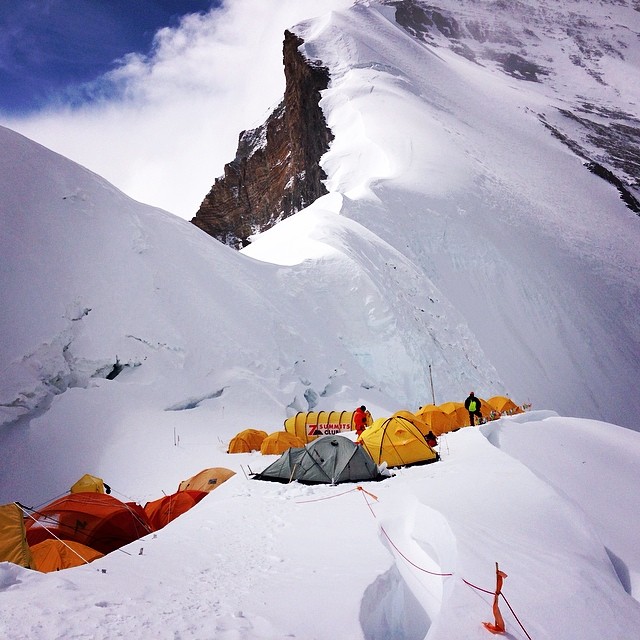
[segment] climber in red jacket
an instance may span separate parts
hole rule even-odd
[[[353,415],[353,425],[355,429],[356,433],[359,438],[368,425],[368,413],[366,409],[366,406],[362,405],[356,409]]]

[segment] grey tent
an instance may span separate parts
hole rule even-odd
[[[254,477],[255,479],[285,482],[296,481],[309,484],[323,483],[332,484],[370,480],[377,480],[381,478],[377,466],[366,450],[356,444],[348,438],[337,435],[326,435],[318,438],[304,447],[287,449],[276,461]]]

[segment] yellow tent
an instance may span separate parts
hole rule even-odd
[[[452,430],[452,420],[450,415],[446,413],[440,408],[432,404],[427,405],[422,407],[416,412],[416,416],[427,426],[428,430],[430,430],[437,436]]]
[[[494,396],[486,402],[496,411],[502,414],[512,415],[513,414],[523,413],[522,408],[515,404],[510,398],[503,396]]]
[[[51,572],[86,564],[98,558],[103,557],[104,554],[78,542],[67,540],[47,539],[35,545],[31,549],[33,559],[35,564],[34,568],[42,572]]]
[[[14,503],[3,505],[0,506],[0,562],[7,561],[28,568],[33,568],[33,561],[31,553],[26,540],[26,534],[22,510]]]
[[[427,444],[419,428],[420,421],[414,416],[408,412],[398,412],[391,417],[378,419],[368,428],[364,431],[359,441],[378,465],[384,462],[390,467],[400,466],[426,462],[432,462],[438,460],[438,455]]]
[[[305,442],[301,438],[286,431],[279,431],[271,434],[264,439],[261,445],[261,453],[265,455],[276,454],[281,454],[290,448],[294,447],[296,448],[305,447]]]
[[[313,429],[317,423],[317,412],[311,412],[306,413],[302,412],[298,412],[295,416],[291,416],[284,421],[284,427],[285,431],[300,438],[306,443],[313,441],[315,438],[309,435],[309,431]]]
[[[424,436],[430,430],[427,424],[423,421],[421,417],[409,411],[403,410],[395,412],[394,416],[404,418],[413,424],[420,432]]]
[[[230,469],[219,467],[205,469],[188,479],[181,482],[177,491],[193,490],[198,491],[210,491],[216,488],[236,474]]]
[[[96,493],[105,493],[105,486],[102,479],[89,474],[85,474],[71,487],[70,492],[73,493],[89,492]]]
[[[297,436],[303,440],[305,444],[311,442],[317,437],[323,435],[336,435],[343,431],[353,431],[353,411],[321,411],[319,412],[300,412],[293,416],[286,419],[284,423],[284,427],[285,431]]]
[[[469,426],[469,414],[463,403],[455,402],[446,402],[438,406],[449,418],[451,422],[450,423],[449,431],[457,429],[462,427]]]
[[[262,442],[268,435],[265,431],[253,429],[246,429],[237,434],[230,442],[228,450],[228,453],[237,453],[250,452],[254,450],[260,450]]]

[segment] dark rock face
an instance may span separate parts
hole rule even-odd
[[[202,203],[192,223],[227,245],[236,248],[246,247],[250,235],[265,230],[309,204],[327,192],[322,181],[327,177],[319,166],[319,160],[327,150],[333,137],[327,126],[319,104],[321,91],[327,88],[330,79],[328,69],[305,58],[298,50],[303,40],[286,30],[283,51],[286,85],[284,99],[261,127],[240,133],[236,158],[224,167],[224,175],[216,180],[211,190]]]

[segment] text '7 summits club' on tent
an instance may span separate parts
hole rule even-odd
[[[386,476],[381,475],[377,466],[367,452],[348,438],[337,435],[325,435],[301,448],[290,448],[277,460],[260,473],[254,476],[254,479],[275,481],[287,483],[295,480],[307,484],[333,484],[381,479]]]

